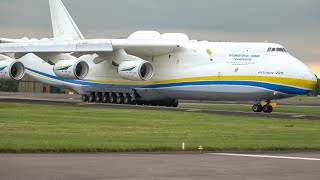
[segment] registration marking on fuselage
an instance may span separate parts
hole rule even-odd
[[[243,154],[227,153],[206,153],[210,155],[228,156],[245,157],[263,158],[280,159],[296,160],[300,160],[315,161],[320,161],[320,158],[315,158],[299,157],[282,156],[268,155],[263,155],[247,154]]]

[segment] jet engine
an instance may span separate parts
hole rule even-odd
[[[68,79],[82,79],[86,77],[89,71],[89,67],[88,63],[82,60],[62,60],[58,62],[57,62],[54,67],[53,70],[56,75],[61,78]]]
[[[125,61],[120,64],[118,68],[118,72],[121,78],[134,81],[146,81],[151,79],[154,73],[153,67],[151,63],[150,63],[146,61],[141,60],[137,61]]]
[[[11,80],[20,80],[24,77],[25,73],[25,69],[24,65],[20,62],[12,59],[9,57],[2,55],[0,55],[0,79]]]

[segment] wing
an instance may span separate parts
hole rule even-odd
[[[14,39],[4,38],[0,38],[0,43],[16,43],[27,42],[23,39]]]
[[[67,53],[86,54],[90,54],[94,53],[101,54],[111,52],[115,51],[113,50],[123,49],[129,54],[140,56],[158,56],[170,53],[180,47],[177,41],[161,40],[143,40],[121,39],[108,40],[102,39],[95,40],[64,40],[32,41],[19,42],[7,43],[0,43],[0,53],[38,53]]]
[[[55,40],[43,41],[39,40],[41,41],[30,41],[14,43],[1,43],[0,46],[0,53],[10,52],[11,53],[59,53],[82,52],[86,52],[90,53],[95,52],[111,52],[113,51],[111,41],[109,40],[90,40],[92,41],[86,40]]]

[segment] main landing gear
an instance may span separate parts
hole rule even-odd
[[[177,100],[168,100],[148,101],[142,101],[138,99],[136,99],[135,94],[123,93],[111,93],[93,92],[91,93],[82,95],[82,102],[101,103],[121,104],[136,105],[140,105],[157,106],[176,107],[178,107],[179,103]]]
[[[261,101],[257,101],[252,107],[253,112],[261,112],[263,111],[265,113],[271,113],[273,110],[273,106],[271,105],[271,101],[267,101],[263,103]]]

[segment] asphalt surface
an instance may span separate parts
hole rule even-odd
[[[212,114],[222,115],[243,116],[249,117],[270,118],[290,119],[303,120],[320,120],[320,115],[303,114],[293,113],[286,113],[274,112],[269,114],[267,113],[255,113],[251,111],[243,112],[245,111],[237,111],[215,110],[187,108],[179,108],[159,107],[149,106],[127,105],[108,104],[96,103],[85,103],[81,102],[79,95],[71,95],[49,94],[26,94],[4,93],[0,93],[0,102],[5,102],[33,104],[38,104],[61,105],[71,106],[92,107],[104,108],[123,109],[150,110],[174,111],[177,112],[192,112]],[[193,101],[183,101],[186,102],[195,102]],[[311,106],[315,106],[314,102]],[[218,102],[221,103],[228,103],[226,102]]]
[[[208,180],[217,179],[222,180],[241,179],[254,180],[258,179],[307,180],[320,180],[320,160],[290,159],[296,157],[320,158],[320,152],[310,152],[308,153],[298,153],[270,154],[273,156],[280,156],[291,157],[288,159],[284,159],[261,157],[251,157],[231,156],[215,154],[185,154],[181,153],[175,154],[112,154],[23,154],[0,154],[0,179],[7,179],[21,180],[30,179],[34,180],[55,179],[61,179],[76,180],[83,179],[100,180],[104,179],[117,180],[148,180],[152,179],[163,180],[196,180],[194,179]]]

